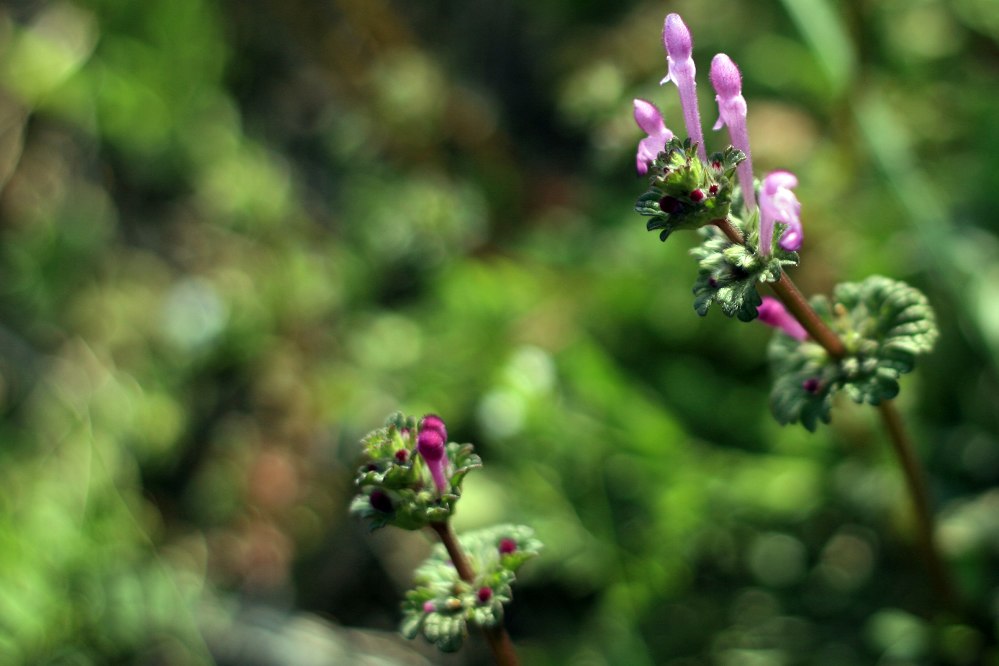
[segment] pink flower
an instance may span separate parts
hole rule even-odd
[[[696,94],[696,83],[695,79],[696,69],[692,56],[692,38],[688,29],[678,14],[672,13],[665,18],[663,34],[663,42],[667,53],[668,73],[661,83],[674,82],[679,90],[687,133],[691,140],[697,144],[698,155],[702,161],[707,162]]]
[[[751,213],[756,207],[749,139],[746,120],[747,116],[747,103],[741,92],[742,86],[741,75],[735,63],[725,54],[718,54],[712,59],[710,78],[717,94],[716,98],[719,108],[719,119],[712,129],[717,130],[727,125],[733,146],[745,154],[746,159],[738,165],[737,172],[747,210]]]
[[[758,308],[759,321],[770,326],[780,329],[788,335],[800,341],[806,340],[809,336],[804,328],[785,308],[782,303],[773,297],[765,296],[762,303]]]
[[[646,174],[649,166],[664,149],[666,142],[673,138],[673,132],[666,127],[661,113],[655,105],[642,99],[634,99],[634,117],[638,126],[648,135],[639,142],[636,158],[636,164],[639,174]]]
[[[801,206],[791,189],[798,185],[798,179],[788,171],[774,171],[767,175],[761,184],[759,201],[760,211],[760,254],[770,255],[775,224],[779,222],[789,226],[780,239],[780,245],[784,250],[793,251],[800,249],[803,241],[803,231],[800,219]]]
[[[443,493],[448,489],[449,485],[446,470],[448,462],[446,454],[446,432],[443,421],[438,417],[429,415],[422,420],[420,429],[417,439],[417,451],[426,463],[438,492]]]

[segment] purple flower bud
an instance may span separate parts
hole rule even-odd
[[[759,322],[778,328],[799,341],[805,341],[809,336],[804,328],[785,308],[782,303],[773,297],[765,296],[762,303],[758,308]]]
[[[428,429],[421,429],[417,439],[417,448],[418,452],[427,464],[437,490],[442,493],[446,491],[448,487],[446,471],[447,459],[445,451],[445,440],[439,429],[432,427]]]
[[[436,610],[436,606],[433,601],[428,600],[424,603],[422,608],[424,613],[431,613]]]
[[[791,189],[797,186],[799,180],[788,171],[774,171],[767,175],[761,184],[759,201],[760,211],[760,252],[764,255],[770,255],[774,228],[777,221],[789,226],[780,239],[780,245],[784,250],[793,251],[800,249],[803,239],[803,231],[800,219],[800,204]]]
[[[802,384],[802,388],[807,392],[813,394],[817,394],[821,388],[821,382],[818,378],[812,377],[804,380]]]
[[[697,203],[703,200],[705,196],[702,190],[698,189],[694,189],[696,190],[691,191],[689,196],[691,200],[695,203]]]
[[[448,440],[447,430],[444,422],[440,417],[434,414],[426,414],[421,420],[419,428],[421,432],[425,430],[435,430],[440,433],[442,440],[446,443]]]
[[[515,540],[510,538],[503,538],[500,542],[498,547],[500,554],[511,554],[517,550],[517,544]]]
[[[668,214],[678,213],[683,207],[681,202],[677,199],[668,195],[661,198],[658,202],[661,210]]]
[[[491,588],[487,587],[481,587],[477,592],[477,598],[480,604],[485,604],[489,602],[493,596],[493,592]]]
[[[391,499],[388,494],[383,491],[375,489],[370,495],[369,498],[370,505],[376,510],[383,513],[391,513],[394,509]]]
[[[405,449],[401,449],[395,452],[394,457],[397,462],[401,464],[405,464],[409,457],[409,451]]]
[[[672,13],[665,18],[663,34],[663,42],[667,53],[668,73],[661,83],[672,81],[677,85],[681,100],[687,133],[691,140],[697,144],[698,155],[702,161],[707,162],[697,102],[695,77],[696,69],[692,56],[692,39],[689,31],[678,14]]]
[[[638,126],[648,135],[639,142],[636,158],[636,164],[639,174],[646,174],[649,166],[664,149],[666,142],[673,138],[673,132],[666,127],[661,113],[655,105],[642,99],[634,99],[634,117]]]
[[[712,129],[717,130],[727,125],[732,145],[743,152],[747,158],[736,168],[747,209],[750,213],[756,208],[751,157],[747,124],[747,105],[742,93],[742,84],[741,75],[735,63],[725,54],[716,54],[712,60],[710,78],[717,94],[716,98],[719,108],[719,119]]]

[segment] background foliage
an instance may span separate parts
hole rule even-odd
[[[273,664],[363,663],[364,654],[391,654],[395,663],[420,663],[411,645],[394,638],[402,592],[431,543],[421,535],[364,532],[346,513],[360,437],[394,411],[441,413],[455,440],[475,442],[487,465],[468,479],[457,528],[507,521],[533,525],[547,550],[523,571],[508,624],[527,664],[977,664],[999,617],[999,384],[999,229],[992,202],[999,182],[999,8],[993,0],[618,2],[310,0],[16,0],[0,6],[0,655],[2,663]],[[936,353],[903,383],[902,401],[929,467],[944,549],[976,614],[974,622],[939,615],[924,580],[902,485],[872,413],[842,400],[828,429],[781,428],[769,414],[765,327],[694,315],[690,287],[697,269],[683,237],[661,245],[631,208],[646,184],[634,175],[633,96],[656,100],[675,130],[683,124],[674,90],[656,86],[666,69],[659,32],[668,11],[680,11],[695,36],[695,58],[705,76],[711,55],[723,50],[742,66],[756,169],[788,168],[799,175],[806,239],[795,279],[810,293],[878,272],[920,285],[935,306],[944,332]],[[483,647],[473,640],[468,651],[441,663],[478,663]],[[704,75],[700,91],[706,125],[716,118]]]

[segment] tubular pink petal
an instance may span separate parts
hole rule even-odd
[[[438,491],[442,493],[446,491],[448,487],[447,476],[445,472],[447,461],[444,438],[439,430],[431,428],[421,430],[417,439],[417,451],[426,463]]]
[[[800,341],[806,340],[809,336],[804,328],[785,308],[781,302],[772,297],[766,296],[758,309],[758,318],[761,323],[780,329],[790,336]]]
[[[658,133],[665,129],[664,121],[661,113],[657,107],[652,103],[636,97],[633,102],[634,106],[634,118],[639,127],[645,132],[650,135]]]
[[[679,15],[675,13],[671,13],[665,18],[663,35],[664,39],[664,45],[668,53],[674,58],[683,60],[688,59],[692,56],[692,38],[689,30]]]
[[[771,172],[767,175],[761,189],[772,194],[776,193],[778,189],[783,188],[790,189],[798,186],[798,180],[795,175],[787,171],[780,170]]]
[[[741,92],[742,85],[740,72],[734,62],[726,54],[716,54],[712,61],[710,77],[717,94],[716,98],[719,108],[719,118],[713,129],[717,130],[727,125],[732,145],[745,154],[746,158],[736,169],[747,210],[751,213],[756,207],[751,156],[747,124],[747,104]]]
[[[434,414],[426,414],[421,420],[420,427],[420,431],[429,430],[436,430],[441,436],[441,438],[445,444],[448,439],[447,431],[444,421],[438,416]]]
[[[646,132],[647,136],[639,142],[636,158],[636,167],[639,174],[646,175],[649,166],[664,149],[666,142],[673,138],[673,133],[666,127],[661,113],[655,105],[642,99],[634,99],[634,115],[636,122],[642,130]]]
[[[800,249],[803,236],[803,230],[800,220],[801,205],[790,188],[797,187],[798,179],[788,171],[773,171],[765,177],[760,187],[760,253],[768,256],[772,250],[773,235],[775,224],[779,222],[785,224],[789,227],[782,236],[781,247],[790,250]]]
[[[720,53],[713,57],[711,66],[710,77],[712,84],[719,97],[726,98],[741,96],[741,90],[742,86],[741,75],[737,66],[726,54]]]
[[[702,161],[706,162],[707,158],[703,139],[696,93],[696,67],[692,58],[692,39],[689,31],[678,14],[672,13],[665,18],[663,40],[667,54],[668,72],[662,83],[670,81],[676,84],[680,94],[686,129],[689,137],[697,146],[698,155]]]

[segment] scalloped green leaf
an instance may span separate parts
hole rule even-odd
[[[830,363],[826,352],[819,345],[809,342],[802,343],[778,330],[772,339],[769,350],[769,358],[775,379],[770,398],[772,412],[781,425],[799,422],[808,430],[814,432],[819,422],[830,423],[832,397],[836,389],[836,367]]]
[[[425,638],[443,652],[448,653],[455,652],[460,649],[467,634],[467,624],[463,615],[458,614],[431,613],[425,619],[422,626],[422,632]]]
[[[925,296],[919,291],[903,282],[880,276],[872,276],[861,282],[840,284],[835,288],[833,300],[821,296],[813,298],[811,302],[816,311],[843,340],[848,352],[846,357],[834,361],[817,345],[811,342],[800,343],[781,333],[774,334],[769,354],[775,381],[771,396],[771,404],[775,416],[781,424],[800,422],[809,430],[814,430],[819,421],[829,423],[832,396],[841,389],[855,402],[876,405],[898,395],[900,376],[913,370],[917,355],[930,352],[939,335],[934,313]]]
[[[779,280],[785,266],[798,264],[798,257],[796,253],[780,250],[767,257],[761,257],[755,253],[752,246],[733,243],[716,227],[706,227],[700,231],[704,238],[701,244],[691,250],[691,254],[698,260],[699,273],[693,288],[695,312],[704,317],[712,304],[718,304],[726,316],[735,317],[742,321],[751,321],[757,317],[757,308],[763,301],[756,289],[759,282],[773,282]]]
[[[512,599],[512,584],[516,578],[516,570],[525,562],[539,554],[541,545],[529,527],[508,524],[490,527],[460,535],[458,539],[476,575],[472,585],[461,580],[442,544],[436,544],[429,556],[414,573],[415,588],[408,592],[403,603],[403,619],[399,628],[405,637],[412,638],[420,634],[443,651],[456,650],[467,631],[467,623],[491,627],[503,617],[503,605]],[[488,588],[492,591],[485,602],[480,599],[477,592],[482,588]]]

